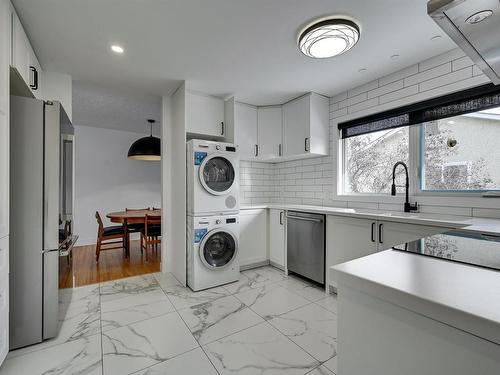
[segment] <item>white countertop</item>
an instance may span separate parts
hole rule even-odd
[[[496,343],[500,345],[500,272],[483,268],[392,250],[388,250],[331,267],[332,277],[337,281],[339,293],[342,293],[342,285],[348,286],[373,296]]]
[[[457,229],[461,229],[463,231],[478,232],[486,234],[500,235],[500,219],[446,215],[422,213],[410,213],[391,211],[332,207],[322,206],[283,204],[267,204],[265,205],[241,206],[240,210],[253,209],[271,209],[292,210],[319,213],[340,216],[354,217],[378,220],[381,220],[442,227]]]

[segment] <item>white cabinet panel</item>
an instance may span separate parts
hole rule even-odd
[[[281,156],[282,144],[282,109],[280,105],[279,107],[258,107],[258,132],[257,130],[258,137],[258,143],[259,147],[258,152],[258,158],[262,160],[271,160],[279,158]]]
[[[289,159],[328,155],[329,149],[329,98],[314,93],[310,93],[287,103],[283,105],[283,153],[285,158]]]
[[[268,258],[267,253],[267,214],[266,209],[253,209],[249,210],[240,210],[240,228],[239,251],[239,258],[240,266],[243,267],[255,264],[262,262],[266,262]]]
[[[186,129],[188,133],[196,134],[216,138],[222,138],[225,136],[224,113],[224,100],[213,96],[190,92],[186,92]]]
[[[10,52],[10,44],[11,32],[10,28],[11,20],[10,5],[8,0],[0,0],[0,112],[6,113],[8,112],[9,78]]]
[[[30,47],[30,67],[29,86],[35,97],[39,99],[43,99],[42,92],[42,85],[41,81],[42,77],[42,69],[40,64],[31,46]]]
[[[18,73],[27,85],[29,85],[30,79],[30,44],[27,36],[19,19],[17,15],[13,11],[12,16],[12,58],[11,65],[16,69]]]
[[[269,256],[270,260],[273,264],[283,268],[285,268],[285,260],[286,258],[285,253],[286,249],[285,244],[285,210],[269,209]]]
[[[239,154],[240,160],[257,160],[257,152],[256,148],[258,143],[257,136],[257,122],[258,118],[257,113],[257,107],[241,103],[235,103],[234,137],[234,141],[239,147]]]
[[[385,250],[397,245],[416,240],[451,230],[451,228],[447,228],[431,226],[419,225],[386,221],[377,221],[377,234],[379,250]]]
[[[307,142],[310,136],[309,122],[310,116],[310,110],[309,106],[310,100],[309,95],[306,95],[291,101],[283,105],[283,153],[285,157],[295,156],[305,154],[307,151]]]
[[[337,216],[327,216],[326,235],[326,255],[327,271],[328,279],[330,276],[330,267],[334,265],[342,263],[377,252],[376,221],[372,220]],[[330,280],[330,285],[337,285]]]
[[[9,162],[9,126],[8,117],[6,114],[0,113],[0,238],[9,234]]]

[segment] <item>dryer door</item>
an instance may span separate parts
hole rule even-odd
[[[236,257],[238,250],[237,241],[235,237],[230,231],[222,229],[214,229],[204,236],[199,247],[199,255],[202,262],[208,269],[221,269],[230,265]]]
[[[236,177],[234,168],[231,162],[221,154],[213,154],[206,157],[201,164],[199,170],[199,178],[202,185],[206,191],[213,195],[222,195],[226,194],[233,184]]]

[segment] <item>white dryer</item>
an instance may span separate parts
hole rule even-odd
[[[219,142],[200,140],[192,140],[187,143],[187,215],[201,215],[227,213],[237,213],[239,210],[239,160],[237,146],[233,144]]]
[[[235,215],[220,215],[201,217],[188,216],[187,265],[187,281],[188,285],[192,290],[197,291],[237,281],[239,278],[240,271],[238,257],[239,225],[239,219],[237,214]]]

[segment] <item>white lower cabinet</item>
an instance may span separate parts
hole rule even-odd
[[[246,210],[240,210],[240,228],[239,251],[239,259],[240,267],[244,268],[250,266],[265,262],[268,260],[267,244],[267,209],[250,209]]]
[[[9,348],[9,344],[8,340],[9,336],[9,264],[8,251],[9,237],[0,238],[0,366],[7,355]]]
[[[285,221],[285,211],[277,209],[269,209],[269,258],[272,265],[285,269],[286,249],[285,238],[286,240]]]
[[[452,228],[411,224],[396,222],[336,216],[327,216],[326,233],[326,272],[328,276],[329,284],[336,287],[336,283],[330,278],[330,267],[334,265],[342,263],[372,254],[378,251],[386,250],[394,246],[429,236],[445,232]]]

